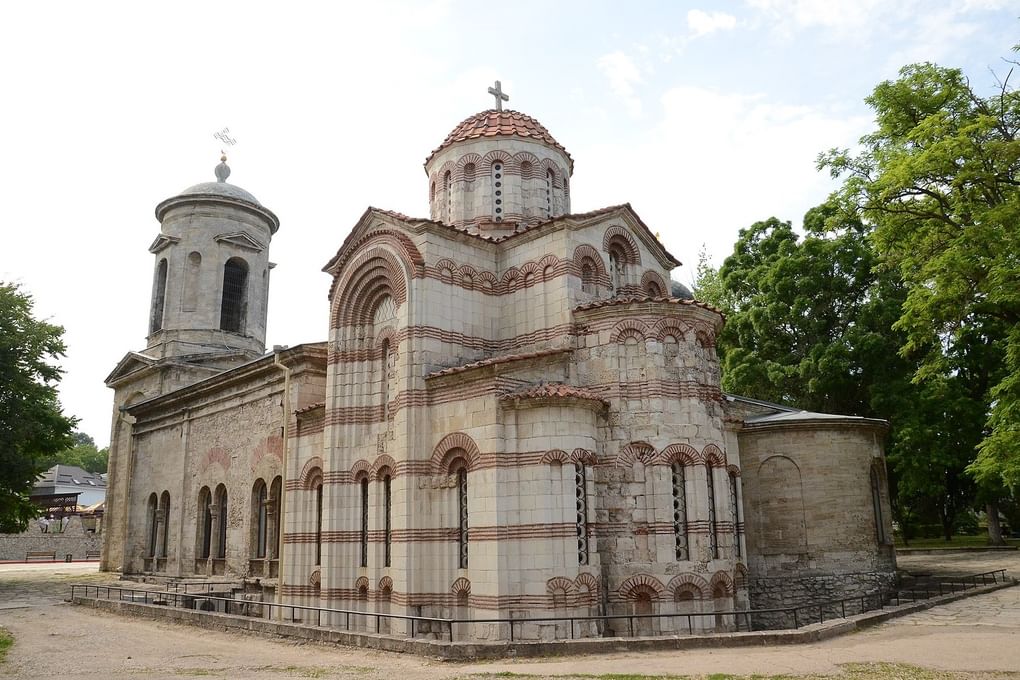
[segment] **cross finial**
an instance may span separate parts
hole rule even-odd
[[[495,82],[495,87],[488,87],[488,93],[494,96],[496,105],[495,109],[502,112],[502,101],[509,101],[509,96],[501,91],[501,82],[497,79]]]

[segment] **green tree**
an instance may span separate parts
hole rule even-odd
[[[961,389],[968,399],[976,399],[983,407],[973,414],[984,427],[977,441],[977,457],[969,469],[986,489],[1003,484],[1015,490],[1020,484],[1020,139],[1020,95],[1005,79],[991,96],[980,96],[960,70],[925,63],[903,67],[897,80],[882,82],[866,100],[876,114],[877,131],[863,138],[860,154],[836,149],[820,157],[820,165],[844,180],[840,198],[875,227],[875,243],[885,262],[899,272],[908,293],[895,329],[906,336],[901,353],[918,359],[915,381]],[[960,445],[970,446],[968,435]]]
[[[36,511],[28,498],[36,478],[46,467],[46,457],[73,444],[71,434],[75,421],[63,415],[57,397],[56,385],[61,377],[61,371],[53,362],[64,355],[63,328],[34,318],[32,298],[16,285],[0,282],[0,533],[22,531]]]
[[[55,464],[72,465],[93,473],[107,473],[108,461],[108,448],[99,449],[95,446],[94,441],[87,435],[75,432],[73,436],[78,443],[70,448],[55,454],[47,459],[47,468]]]

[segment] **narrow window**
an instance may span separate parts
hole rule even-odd
[[[392,518],[391,517],[392,500],[391,491],[391,476],[387,474],[383,480],[384,510],[384,566],[391,567]]]
[[[443,183],[445,220],[448,224],[452,222],[452,210],[451,175],[450,171],[448,171],[444,174]]]
[[[872,466],[870,472],[870,481],[873,505],[876,534],[876,538],[879,544],[886,544],[886,535],[882,509],[881,488],[879,475],[876,467]]]
[[[733,525],[733,535],[735,556],[739,559],[742,555],[742,550],[740,538],[740,510],[738,486],[738,480],[735,472],[729,472],[729,479],[730,508]]]
[[[185,289],[182,306],[182,311],[194,311],[197,309],[199,292],[201,285],[200,279],[202,258],[200,252],[194,251],[188,254],[187,271],[184,282]]]
[[[211,500],[207,490],[200,497],[200,509],[203,518],[202,547],[200,554],[201,558],[206,559],[211,556],[211,545],[213,528]]]
[[[363,478],[360,486],[361,494],[361,520],[360,545],[361,549],[360,566],[364,567],[368,567],[368,524],[369,516],[368,503],[369,495],[368,490],[369,484],[367,478]]]
[[[610,248],[609,253],[611,281],[614,293],[618,294],[623,285],[626,283],[627,271],[627,257],[624,251],[617,246]]]
[[[150,323],[150,333],[154,333],[162,329],[165,304],[167,277],[168,265],[167,261],[164,257],[158,264],[154,289],[152,311],[152,315]]]
[[[161,539],[160,556],[164,558],[168,556],[169,519],[170,505],[170,497],[168,491],[164,491],[161,497],[160,518],[162,525],[163,531]]]
[[[390,342],[388,338],[382,342],[381,357],[381,386],[384,421],[388,421],[390,416],[389,407],[389,370]]]
[[[248,266],[241,258],[232,258],[224,265],[223,288],[222,295],[220,329],[226,331],[238,333],[242,332],[244,327],[247,296]]]
[[[545,213],[547,217],[551,217],[553,206],[552,201],[553,197],[554,177],[554,172],[550,169],[548,169],[546,175],[546,186],[545,190],[546,198]]]
[[[569,190],[568,179],[565,173],[563,176],[563,194],[564,212],[569,213]]]
[[[683,465],[677,462],[671,468],[672,476],[673,524],[675,540],[675,553],[677,561],[683,561],[689,559],[687,528],[687,520],[685,474]]]
[[[157,498],[154,493],[149,496],[147,512],[149,521],[149,539],[147,548],[147,552],[150,557],[155,557],[156,553],[158,526]]]
[[[315,492],[315,524],[316,528],[315,535],[315,551],[316,556],[315,565],[321,565],[322,545],[323,502],[323,489],[322,482],[320,479],[314,488]]]
[[[582,292],[590,294],[594,294],[596,291],[596,279],[595,270],[591,263],[586,260],[582,265],[581,272]]]
[[[494,221],[501,222],[503,218],[503,168],[502,163],[497,161],[492,166],[492,187],[493,207]]]
[[[714,559],[719,558],[719,551],[715,502],[715,494],[713,470],[711,464],[706,464],[705,468],[707,476],[707,492],[709,535],[711,553]]]
[[[587,483],[585,466],[580,462],[575,464],[575,489],[576,523],[578,554],[578,565],[585,565],[589,563],[588,526],[587,513],[588,509],[587,498]]]
[[[653,281],[648,281],[646,291],[649,296],[654,297],[662,297],[662,292],[658,284]]]
[[[255,505],[257,532],[256,539],[256,558],[265,558],[267,553],[268,531],[267,500],[268,502],[267,491],[265,484],[260,479],[255,499]]]
[[[218,513],[219,527],[219,540],[217,548],[217,558],[224,559],[226,556],[227,530],[228,521],[227,508],[227,493],[224,487],[219,495]]]
[[[468,490],[467,469],[462,466],[457,473],[457,478],[459,522],[458,533],[459,559],[459,567],[465,570],[468,566]]]

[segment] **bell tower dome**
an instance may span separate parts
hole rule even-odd
[[[569,179],[573,171],[573,161],[569,154],[536,119],[520,112],[502,109],[502,102],[508,99],[497,80],[495,88],[488,89],[496,98],[496,108],[477,113],[458,124],[424,162],[428,178],[430,215],[433,220],[475,231],[510,229],[539,222],[570,212]]]
[[[155,214],[161,225],[160,233],[149,249],[156,257],[149,318],[147,355],[156,358],[179,357],[227,352],[253,358],[263,354],[265,345],[269,276],[273,264],[268,260],[270,242],[279,227],[279,219],[247,191],[226,181],[231,173],[224,155],[215,170],[216,181],[197,184],[158,204]]]

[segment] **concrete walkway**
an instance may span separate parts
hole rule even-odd
[[[87,572],[86,565],[30,566],[26,569],[0,570],[0,625],[10,630],[16,639],[0,675],[21,678],[175,678],[201,676],[228,678],[417,678],[427,676],[432,680],[509,673],[546,677],[569,677],[627,673],[653,676],[727,674],[750,675],[811,675],[840,673],[842,663],[893,662],[962,673],[961,677],[985,677],[989,671],[1020,673],[1020,586],[998,591],[891,621],[864,632],[815,644],[783,647],[676,651],[469,664],[443,664],[405,655],[290,643],[105,614],[61,603],[71,582],[110,582],[111,576]],[[911,556],[900,561],[907,568],[935,573],[969,573],[1003,567],[1020,575],[1020,555],[982,556]]]

